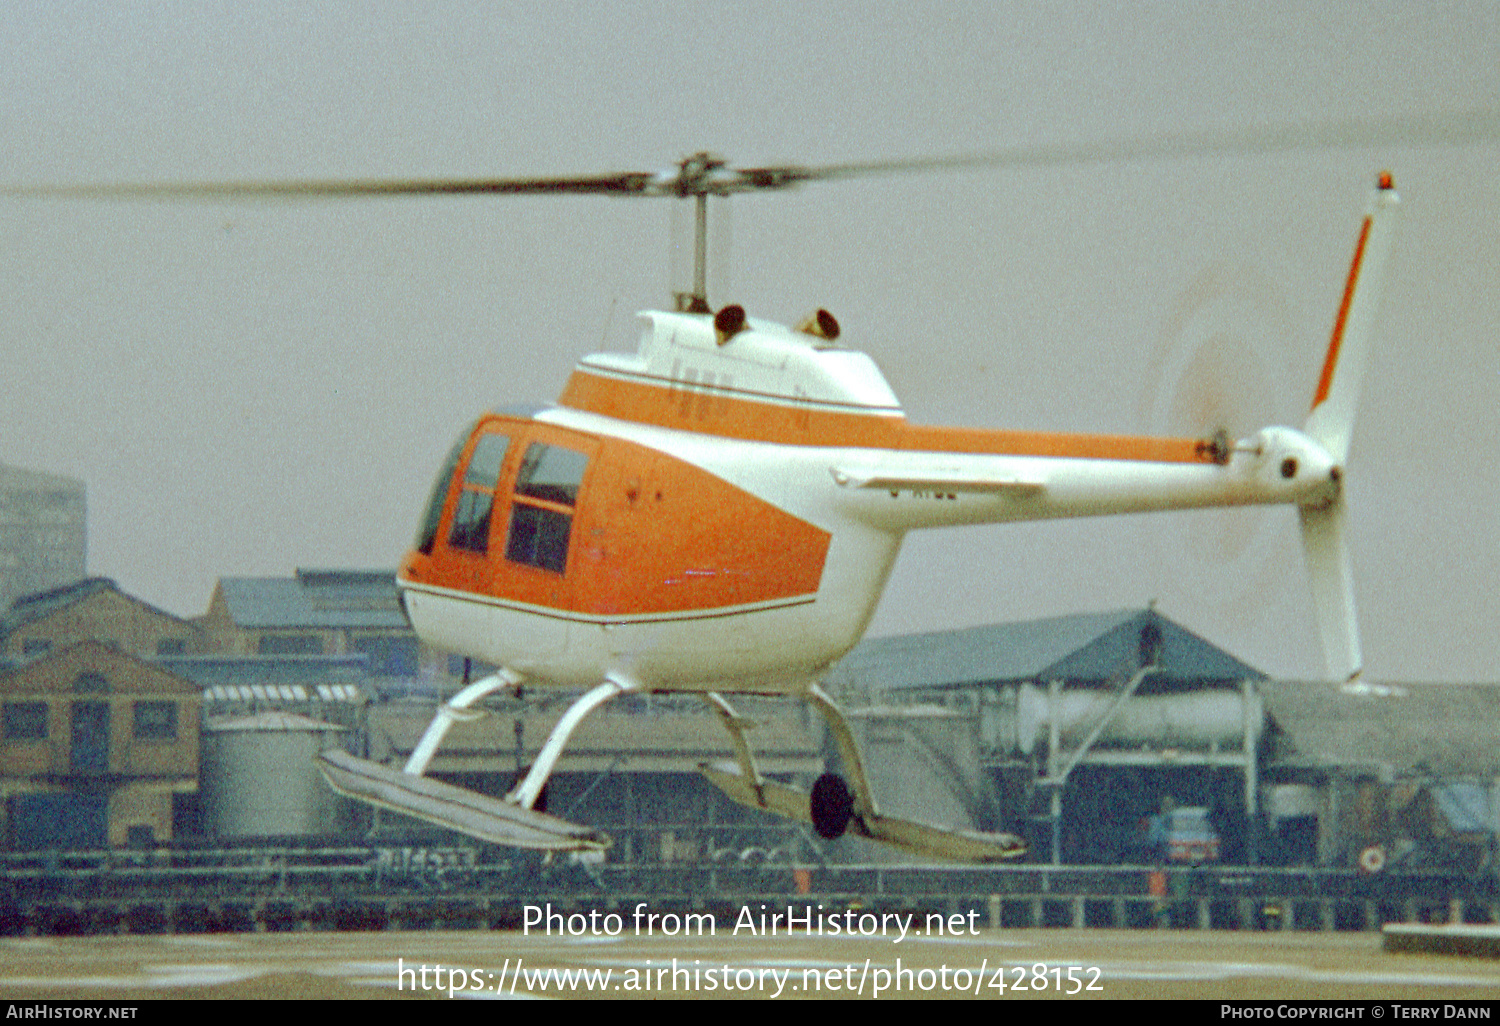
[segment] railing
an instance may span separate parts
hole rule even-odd
[[[1500,922],[1500,891],[1493,876],[1424,871],[1365,875],[1345,870],[1290,868],[1005,865],[993,867],[836,865],[729,857],[714,861],[598,865],[499,849],[393,844],[352,847],[26,853],[0,855],[0,934],[262,930],[266,929],[517,928],[526,905],[546,903],[569,911],[650,909],[705,912],[732,921],[744,907],[802,905],[971,915],[983,927],[1286,929],[1368,930],[1389,922]]]

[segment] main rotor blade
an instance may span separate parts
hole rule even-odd
[[[243,181],[180,183],[128,183],[39,186],[0,186],[0,195],[17,197],[103,199],[322,198],[346,198],[415,195],[544,194],[554,193],[627,195],[646,191],[656,176],[645,172],[594,176],[475,179],[390,179]]]
[[[0,186],[0,196],[87,199],[340,198],[425,195],[538,194],[584,194],[687,197],[782,189],[805,182],[884,174],[1096,164],[1203,156],[1385,146],[1459,146],[1500,141],[1500,108],[1429,115],[1262,126],[1231,130],[1019,146],[977,154],[873,161],[817,166],[786,165],[736,169],[709,153],[692,154],[673,168],[654,171],[559,177],[311,180],[18,186]]]
[[[1461,146],[1500,141],[1500,108],[1439,114],[1376,119],[1313,122],[1097,141],[1019,146],[982,153],[929,158],[883,160],[803,168],[795,166],[740,170],[741,176],[763,176],[781,186],[806,181],[895,173],[913,173],[993,168],[1081,165],[1204,156],[1286,152],[1313,149],[1344,149],[1383,146]]]

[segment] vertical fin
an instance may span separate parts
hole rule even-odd
[[[1400,201],[1388,172],[1382,174],[1361,230],[1309,417],[1303,431],[1322,445],[1340,466],[1347,458],[1358,399],[1394,234],[1395,214]]]
[[[1348,683],[1360,675],[1363,665],[1348,544],[1343,469],[1348,457],[1357,404],[1393,238],[1395,216],[1399,200],[1388,172],[1382,174],[1361,230],[1310,413],[1304,427],[1305,433],[1324,447],[1333,460],[1340,487],[1331,499],[1299,507],[1302,535],[1327,673],[1331,680]]]

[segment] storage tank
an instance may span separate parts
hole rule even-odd
[[[210,718],[203,729],[202,783],[207,830],[221,840],[268,837],[328,836],[346,832],[353,825],[349,801],[328,788],[314,762],[316,754],[336,744],[344,728],[290,712],[267,712],[249,716]]]
[[[1259,725],[1265,715],[1258,694],[1241,690],[1213,689],[1154,695],[1133,695],[1119,708],[1096,742],[1102,747],[1203,748],[1218,747],[1237,748],[1242,745],[1247,724]],[[1117,699],[1114,692],[1081,688],[1064,689],[1054,697],[1045,689],[1025,684],[1018,689],[1014,708],[998,708],[992,715],[993,742],[997,747],[1030,755],[1047,737],[1054,717],[1058,723],[1064,748],[1072,748],[1081,742]]]

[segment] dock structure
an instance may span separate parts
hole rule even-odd
[[[0,935],[420,929],[519,929],[526,906],[546,903],[565,913],[627,913],[643,903],[654,912],[700,913],[731,924],[745,908],[811,907],[832,914],[849,910],[962,916],[979,927],[1220,930],[1385,931],[1388,950],[1408,950],[1421,943],[1404,932],[1419,926],[1450,944],[1470,943],[1456,931],[1462,926],[1500,947],[1500,891],[1491,877],[1430,872],[1366,875],[1342,870],[1211,868],[1001,866],[985,867],[803,865],[781,862],[594,864],[522,855],[486,862],[475,848],[399,846],[180,852],[85,852],[5,857],[0,866]]]

